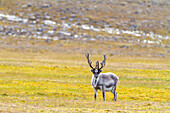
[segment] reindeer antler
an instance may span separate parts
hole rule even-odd
[[[104,60],[102,62],[101,64],[100,62],[101,66],[99,69],[102,69],[105,65],[107,57],[105,53],[104,55]]]
[[[94,69],[91,64],[92,64],[92,60],[91,62],[89,58],[89,53],[88,53],[84,56],[86,56],[89,66],[93,69]]]

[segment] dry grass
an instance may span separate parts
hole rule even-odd
[[[118,75],[120,79],[117,90],[118,94],[118,101],[113,103],[113,96],[110,92],[106,93],[106,102],[102,102],[102,95],[100,91],[96,102],[94,101],[93,96],[93,90],[90,83],[91,75],[90,71],[83,54],[77,54],[57,53],[50,52],[46,53],[42,53],[38,52],[37,53],[27,52],[23,53],[18,51],[12,52],[1,50],[0,57],[0,77],[1,75],[0,82],[0,111],[3,112],[116,112],[134,112],[141,111],[148,112],[146,111],[155,112],[159,111],[161,112],[170,111],[169,104],[170,106],[169,99],[170,88],[169,77],[170,72],[169,69],[169,58],[142,58],[136,57],[132,58],[118,57],[108,57],[108,61],[106,67],[104,68],[104,72],[113,72]],[[97,55],[93,54],[91,58],[93,60],[101,60],[102,56]]]

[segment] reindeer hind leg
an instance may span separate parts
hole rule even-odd
[[[113,88],[111,92],[114,94],[114,101],[117,101],[117,94],[116,89],[118,81],[117,79],[116,81]]]

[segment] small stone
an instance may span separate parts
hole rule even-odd
[[[113,52],[109,54],[111,55],[109,56],[114,56],[116,54]]]
[[[36,14],[35,16],[37,19],[41,19],[42,18],[40,14]]]
[[[137,25],[133,25],[131,26],[133,30],[136,30],[140,27]]]
[[[23,5],[22,8],[26,8],[27,6],[28,5]]]
[[[3,92],[2,96],[8,96],[8,94],[4,93]]]
[[[0,26],[0,32],[4,31],[4,27]]]
[[[63,45],[61,44],[56,45],[59,47]]]
[[[30,4],[28,4],[27,7],[32,7],[32,5]]]
[[[165,45],[165,48],[170,48],[170,45]]]
[[[89,21],[91,19],[87,18],[82,18],[83,21]]]
[[[35,16],[32,16],[28,19],[32,21],[36,20],[36,17]]]
[[[123,3],[120,3],[120,6],[125,6],[127,4]]]
[[[3,17],[0,17],[1,22],[3,19]]]
[[[135,11],[135,14],[141,14],[137,11]]]
[[[27,33],[27,30],[23,29],[20,31],[20,35],[23,35]]]
[[[164,52],[169,53],[170,53],[170,50],[167,50]]]
[[[166,55],[162,54],[158,55],[161,57],[166,57]]]
[[[43,32],[44,30],[42,27],[41,29],[37,29],[38,32]]]
[[[59,18],[62,20],[65,20],[69,17],[67,16]]]
[[[22,5],[22,8],[32,7],[32,5],[30,4],[26,5]]]
[[[122,45],[119,47],[125,49],[129,48],[129,46],[123,45]]]
[[[73,18],[69,18],[69,21],[73,21],[74,19]]]
[[[46,20],[50,20],[53,19],[49,16],[44,16],[43,19],[45,20],[48,19]]]
[[[72,18],[76,18],[77,17],[76,14],[72,14],[71,16]]]
[[[45,4],[41,7],[44,8],[48,8],[52,6],[51,4]]]
[[[74,49],[78,50],[81,48],[77,47]]]

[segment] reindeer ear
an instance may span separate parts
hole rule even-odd
[[[93,72],[93,69],[89,70],[92,72]]]

